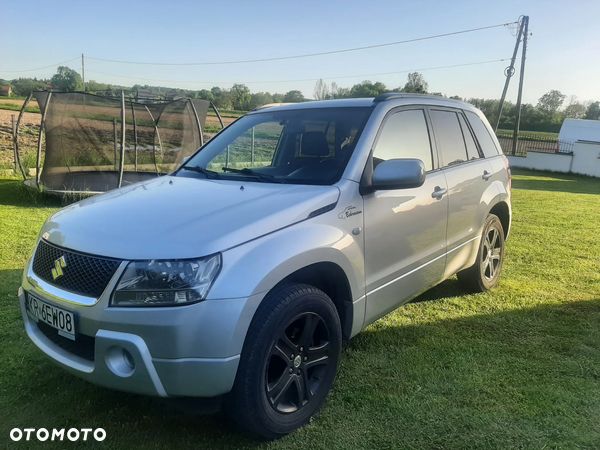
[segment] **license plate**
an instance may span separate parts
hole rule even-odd
[[[27,312],[37,321],[41,321],[58,330],[58,334],[71,340],[75,340],[75,315],[71,312],[65,310],[48,303],[28,293],[27,298]]]

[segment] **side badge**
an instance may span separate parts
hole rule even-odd
[[[345,219],[350,218],[350,217],[355,215],[362,214],[362,210],[360,210],[355,206],[347,206],[343,211],[338,214],[338,218],[341,219]]]

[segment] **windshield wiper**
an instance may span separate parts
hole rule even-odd
[[[198,173],[204,174],[207,178],[218,178],[221,176],[218,172],[211,170],[198,166],[182,166],[182,169],[195,172]]]
[[[259,172],[257,172],[249,168],[238,169],[229,167],[222,167],[223,172],[227,172],[238,173],[244,175],[254,177],[261,180],[277,183],[285,183],[285,181],[272,175],[266,174]]]

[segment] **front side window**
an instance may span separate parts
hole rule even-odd
[[[361,132],[372,110],[369,106],[357,108],[333,108],[282,110],[268,110],[248,115],[238,120],[209,142],[181,168],[177,175],[194,176],[194,173],[201,173],[208,178],[243,179],[248,181],[305,184],[332,184],[339,179],[355,147]]]
[[[467,155],[465,143],[457,115],[454,111],[431,110],[430,114],[434,131],[438,145],[438,150],[441,154],[442,163],[442,167],[445,167],[464,162],[467,160]]]
[[[375,167],[381,161],[392,159],[413,158],[422,160],[426,171],[433,170],[431,147],[427,125],[423,110],[417,109],[415,110],[405,110],[394,113],[386,120],[373,150],[373,162]]]

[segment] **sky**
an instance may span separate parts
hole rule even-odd
[[[430,91],[465,97],[499,98],[504,81],[503,72],[509,61],[494,61],[510,58],[515,42],[516,26],[496,28],[454,36],[360,51],[279,61],[227,65],[171,66],[122,64],[99,61],[92,58],[169,63],[207,62],[265,58],[319,52],[384,43],[516,21],[522,15],[529,15],[531,33],[527,53],[523,100],[532,104],[549,89],[557,89],[579,101],[600,100],[600,35],[598,24],[600,0],[543,1],[539,0],[467,1],[396,0],[344,1],[220,1],[111,1],[29,1],[3,2],[0,24],[0,40],[4,43],[0,64],[0,78],[11,79],[21,76],[50,77],[61,62],[79,71],[84,53],[86,79],[123,85],[144,84],[196,89],[244,83],[253,91],[285,92],[298,88],[307,97],[312,97],[316,79],[320,78],[346,88],[363,80],[381,81],[390,88],[403,87],[408,71],[420,71],[428,82]],[[517,78],[513,77],[508,98],[515,102]],[[441,66],[487,62],[475,65],[434,69]]]

